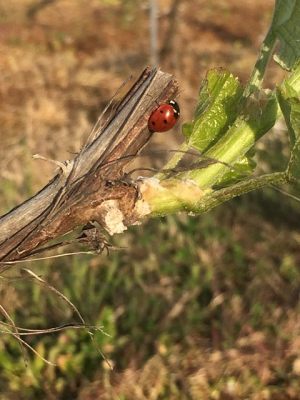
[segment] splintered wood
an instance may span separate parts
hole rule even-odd
[[[178,90],[177,85],[171,75],[155,69],[146,69],[141,75],[108,118],[103,121],[74,159],[61,164],[59,173],[41,190],[34,196],[0,218],[0,261],[22,260],[36,253],[51,241],[79,228],[83,229],[88,223],[95,222],[110,234],[122,232],[127,226],[138,222],[139,216],[134,210],[135,203],[139,195],[136,184],[122,180],[124,167],[132,160],[147,143],[152,135],[148,129],[148,118],[157,103],[161,103],[175,96]],[[49,247],[54,248],[50,243]]]

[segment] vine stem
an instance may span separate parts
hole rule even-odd
[[[285,172],[275,172],[277,173],[267,174],[261,176],[249,178],[243,181],[226,188],[214,191],[208,190],[201,191],[196,184],[189,184],[189,180],[177,181],[173,180],[173,184],[168,180],[160,182],[159,195],[157,197],[157,187],[146,190],[143,195],[143,200],[147,202],[151,209],[151,217],[162,216],[182,211],[198,214],[204,213],[210,210],[224,202],[232,199],[236,197],[254,190],[260,189],[267,186],[279,185],[289,182]],[[146,184],[147,180],[143,182]]]
[[[231,187],[222,189],[211,193],[199,203],[199,205],[196,204],[194,210],[190,210],[197,213],[203,213],[208,211],[222,203],[249,192],[255,190],[268,186],[280,185],[288,182],[286,172],[277,172],[275,173],[267,174],[257,177],[248,179],[231,186]]]

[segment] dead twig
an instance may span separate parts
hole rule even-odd
[[[37,194],[0,218],[0,258],[1,262],[22,260],[27,258],[34,253],[45,244],[92,222],[112,234],[123,231],[127,226],[138,222],[138,217],[134,212],[134,207],[137,196],[137,189],[135,185],[121,180],[124,175],[123,170],[136,154],[144,147],[151,137],[147,124],[150,113],[156,106],[156,102],[161,102],[174,97],[177,92],[177,85],[172,76],[155,69],[146,69],[137,80],[115,109],[106,120],[99,122],[86,143],[74,159],[66,162],[54,162],[61,168],[56,176]],[[105,242],[96,244],[96,235],[93,231],[94,238],[85,239],[94,251],[100,251],[106,246]]]

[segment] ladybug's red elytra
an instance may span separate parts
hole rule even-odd
[[[158,108],[153,111],[149,118],[148,123],[148,128],[150,132],[165,132],[171,129],[176,123],[180,115],[180,110],[179,106],[177,102],[172,100],[167,103],[162,104],[158,106]]]

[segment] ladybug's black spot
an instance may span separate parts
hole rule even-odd
[[[167,120],[165,118],[163,122],[166,124],[167,124]]]
[[[153,121],[150,123],[154,126],[155,126],[155,122]]]
[[[163,114],[165,112],[162,110],[160,110],[160,113]]]

